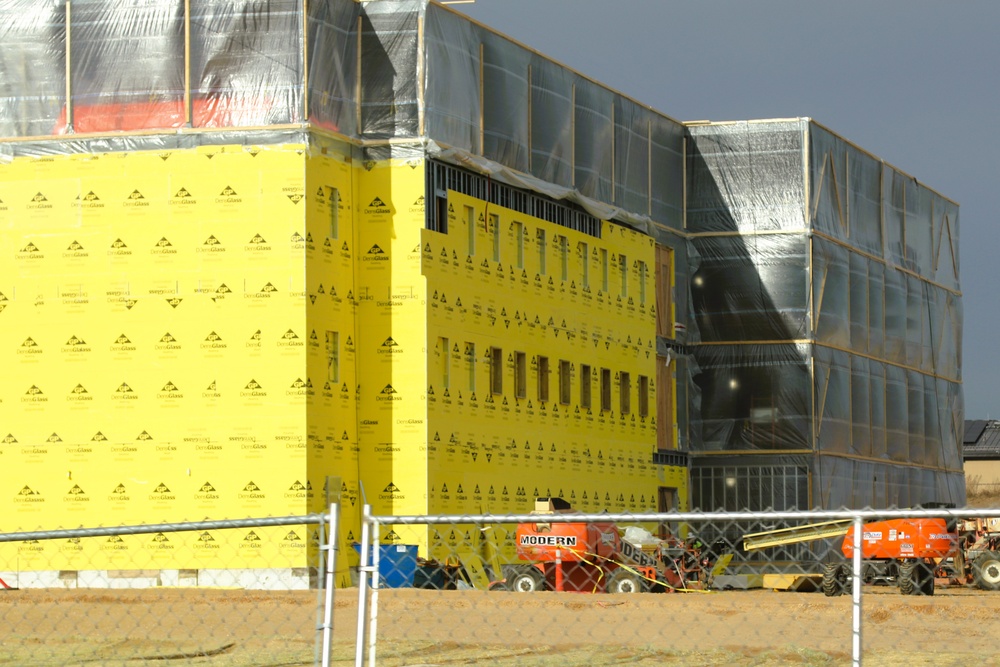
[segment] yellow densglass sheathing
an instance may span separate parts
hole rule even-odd
[[[355,253],[356,288],[354,294],[358,332],[353,341],[357,357],[357,402],[360,451],[359,456],[365,498],[376,514],[425,514],[427,507],[426,281],[422,274],[421,233],[424,226],[424,161],[394,159],[357,166]],[[386,526],[380,540],[410,544],[425,544],[426,532],[414,528]]]
[[[357,258],[355,231],[355,176],[349,145],[327,140],[322,146],[312,146],[306,161],[305,211],[307,358],[309,383],[308,400],[309,477],[311,486],[310,511],[323,512],[330,502],[339,500],[341,513],[339,542],[342,546],[360,540],[359,444],[357,426],[357,330],[354,301],[356,291],[354,266]],[[338,560],[337,585],[349,586],[348,558],[352,555],[344,550],[348,557]]]
[[[0,242],[6,253],[0,268],[0,360],[5,371],[0,387],[0,456],[6,497],[0,499],[8,531],[307,513],[318,508],[328,472],[355,455],[349,443],[341,456],[328,443],[340,436],[330,421],[307,432],[307,403],[316,398],[319,375],[310,360],[322,357],[324,331],[338,325],[308,326],[306,260],[306,224],[325,210],[315,192],[306,192],[306,148],[298,144],[254,147],[216,146],[187,150],[18,158],[0,167]],[[66,569],[305,567],[312,531],[296,528],[112,538],[0,547],[0,567]],[[351,172],[322,166],[335,174],[323,181],[351,192]],[[328,303],[330,318],[350,317],[350,312]],[[350,281],[350,271],[339,266],[338,280]],[[346,479],[349,496],[357,479]]]
[[[680,488],[686,498],[685,469],[665,471],[651,462],[656,445],[654,240],[618,225],[604,223],[598,238],[449,190],[447,233],[425,230],[422,234],[422,256],[427,288],[429,511],[433,513],[528,512],[536,496],[562,496],[582,511],[655,511],[658,485]],[[441,559],[452,557],[455,543],[478,548],[477,532],[438,534],[432,530],[432,554]],[[510,544],[504,543],[502,558],[511,558]]]

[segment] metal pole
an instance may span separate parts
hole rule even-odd
[[[362,532],[360,548],[359,583],[359,591],[358,614],[356,648],[356,656],[355,663],[356,667],[364,667],[364,651],[366,632],[366,614],[367,592],[368,583],[366,579],[371,569],[368,565],[368,559],[370,539],[370,527],[369,523],[371,507],[365,503],[362,514]]]
[[[326,558],[326,575],[325,580],[326,584],[323,632],[323,644],[322,663],[323,667],[329,667],[331,659],[335,581],[334,576],[336,565],[337,539],[338,529],[338,506],[335,502],[329,505],[329,526],[327,543],[324,547],[327,551]]]
[[[376,663],[377,624],[378,606],[378,597],[380,581],[380,525],[373,517],[372,534],[372,549],[373,555],[371,604],[369,613],[368,654],[369,667],[374,667]]]
[[[193,127],[192,95],[191,94],[191,17],[190,0],[185,0],[184,15],[184,37],[185,41],[184,52],[184,98],[183,102],[184,106],[185,127]]]
[[[303,76],[302,80],[303,90],[303,98],[302,105],[303,117],[300,121],[304,123],[309,121],[309,67],[310,63],[309,58],[309,47],[308,20],[309,7],[308,0],[303,0],[302,5],[302,56]]]
[[[72,19],[71,0],[67,0],[66,5],[65,22],[66,20],[65,28],[66,34],[65,41],[66,65],[65,69],[66,121],[66,133],[73,133],[73,127],[72,72]]]
[[[861,597],[862,579],[861,575],[862,559],[862,536],[863,528],[861,515],[854,518],[853,533],[852,600],[853,609],[852,628],[852,667],[861,667],[862,638],[861,633]]]

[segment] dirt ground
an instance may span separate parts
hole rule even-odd
[[[565,593],[520,593],[399,589],[379,591],[376,653],[378,664],[390,667],[428,667],[432,665],[776,665],[840,665],[851,663],[852,613],[850,596],[828,598],[820,594],[768,590],[624,595]],[[323,604],[315,591],[280,592],[162,589],[144,590],[0,590],[0,665],[88,666],[183,665],[286,667],[317,664]],[[1000,594],[961,589],[939,589],[933,597],[902,596],[894,588],[865,588],[862,628],[865,665],[1000,665]],[[358,588],[337,590],[333,618],[333,665],[353,664],[358,612]]]

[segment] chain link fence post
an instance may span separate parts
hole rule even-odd
[[[333,617],[335,590],[335,580],[337,545],[339,504],[331,503],[329,507],[327,538],[325,544],[321,543],[320,548],[321,552],[326,550],[325,559],[326,564],[325,583],[326,589],[324,599],[323,637],[322,666],[329,667],[331,659],[333,628]]]
[[[368,559],[371,552],[370,546],[371,520],[371,506],[366,503],[363,507],[361,521],[361,541],[359,551],[358,584],[359,588],[357,630],[355,663],[356,667],[363,667],[367,635],[367,626],[368,578],[374,568],[368,564]]]
[[[863,519],[861,515],[856,515],[853,520],[852,538],[853,542],[852,571],[852,663],[853,667],[861,667],[862,643],[862,631],[861,627],[862,617],[862,547]]]

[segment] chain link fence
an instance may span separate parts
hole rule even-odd
[[[399,666],[441,664],[539,665],[833,665],[868,665],[997,663],[994,620],[1000,609],[1000,510],[934,508],[917,510],[629,514],[583,514],[565,511],[560,499],[542,499],[533,514],[494,516],[372,516],[366,508],[360,569],[365,584],[359,595],[359,633],[356,664]],[[379,542],[383,535],[426,538],[428,558],[419,558],[417,545]]]
[[[506,665],[804,665],[998,664],[994,620],[1000,613],[1000,509],[931,509],[883,511],[588,514],[571,512],[560,499],[541,499],[533,513],[521,515],[375,516],[365,507],[360,542],[344,550],[329,549],[328,535],[337,534],[336,505],[325,515],[0,534],[0,554],[23,554],[44,544],[42,553],[132,541],[151,546],[215,537],[226,551],[213,560],[232,567],[186,571],[150,567],[147,556],[133,555],[138,567],[68,571],[17,568],[18,556],[0,558],[0,665],[206,665],[217,666],[380,665],[400,667],[461,664]],[[311,554],[308,568],[246,567],[248,535],[272,530],[306,535]],[[335,588],[333,575],[348,570],[354,588]]]
[[[330,660],[353,661],[356,613],[334,608],[333,573],[336,567],[328,536],[336,533],[331,514],[12,533],[0,533],[0,605],[0,665],[74,666],[203,665],[226,667],[330,664]],[[181,550],[203,553],[212,567],[173,570],[169,564]],[[46,562],[64,563],[66,549],[72,550],[78,562],[85,562],[90,553],[94,569],[62,570],[46,567]],[[286,567],[291,549],[307,552],[306,567]],[[343,627],[343,640],[332,636],[336,623]]]

